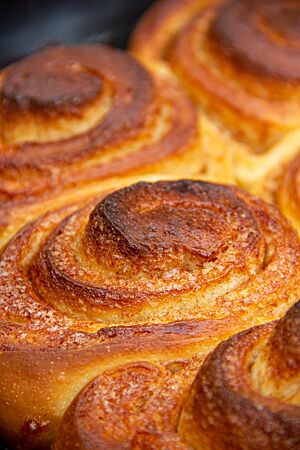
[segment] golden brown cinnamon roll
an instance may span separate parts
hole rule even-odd
[[[18,221],[23,210],[39,203],[43,205],[50,199],[65,198],[60,204],[78,197],[77,190],[86,192],[97,183],[97,189],[108,189],[120,185],[122,179],[150,174],[190,175],[199,172],[203,164],[200,146],[198,115],[196,107],[180,87],[163,76],[151,74],[129,55],[121,51],[97,45],[49,48],[31,56],[5,69],[0,75],[1,106],[0,111],[0,193],[1,227]],[[40,213],[50,208],[48,207],[37,210]],[[25,210],[25,215],[37,215]]]
[[[228,448],[256,450],[292,450],[300,447],[300,338],[299,330],[300,318],[300,304],[299,302],[277,323],[271,323],[245,331],[223,343],[207,358],[197,376],[181,418],[180,430],[194,448],[224,450]]]
[[[264,2],[260,0],[202,0],[165,0],[158,3],[144,16],[132,37],[131,46],[133,53],[146,63],[154,66],[163,64],[175,73],[200,104],[204,112],[202,119],[202,136],[208,171],[215,170],[216,163],[221,165],[220,148],[228,160],[228,152],[232,159],[232,168],[238,183],[250,189],[257,190],[267,175],[300,150],[300,6],[298,1],[277,0]]]
[[[237,188],[196,181],[162,181],[155,183],[140,183],[113,193],[78,209],[78,205],[65,207],[45,215],[25,227],[9,243],[0,256],[0,433],[17,448],[47,448],[54,438],[63,413],[79,391],[98,375],[123,364],[142,360],[157,364],[162,370],[162,379],[171,375],[186,360],[187,368],[199,362],[218,342],[240,330],[280,317],[296,300],[299,294],[300,276],[299,264],[300,246],[296,233],[275,208]]]
[[[140,362],[123,365],[105,372],[90,383],[73,401],[63,418],[55,445],[53,450],[90,449],[104,449],[161,450],[165,449],[184,450],[192,449],[203,450],[292,450],[300,448],[300,336],[299,332],[300,314],[299,301],[283,319],[247,330],[220,344],[206,359],[197,373],[200,363],[196,360],[183,360],[174,364],[159,364]]]

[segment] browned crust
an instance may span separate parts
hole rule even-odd
[[[164,448],[177,449],[186,449],[187,447],[175,431],[183,400],[186,395],[190,383],[194,376],[196,364],[183,360],[169,365],[155,365],[143,362],[122,366],[107,372],[92,382],[78,397],[72,404],[66,414],[61,425],[59,435],[54,447],[56,449],[73,449],[75,444],[80,449],[86,449],[90,444],[95,448],[110,448],[119,449],[127,447],[134,449],[145,448],[160,449]],[[95,410],[97,416],[98,420],[95,420]],[[172,367],[177,367],[174,373]]]
[[[94,180],[100,180],[119,175],[126,176],[142,173],[163,171],[167,165],[172,174],[172,163],[182,160],[184,169],[189,154],[194,153],[199,140],[197,112],[193,104],[180,88],[150,74],[136,61],[124,52],[103,46],[90,45],[78,47],[61,47],[44,50],[5,70],[2,75],[2,113],[4,134],[0,156],[0,197],[2,205],[22,200],[28,203],[48,197],[50,191],[60,192],[67,187],[87,184]],[[38,122],[39,133],[46,134],[42,141],[22,141],[22,134],[27,123],[33,130]],[[5,131],[11,128],[21,131],[16,144],[5,143]],[[84,121],[92,121],[83,132],[78,133],[77,128],[81,129]],[[59,138],[62,129],[72,128],[64,138]],[[96,123],[90,118],[100,114],[102,108],[103,114]],[[54,131],[58,137],[51,141]],[[178,172],[178,164],[174,170]],[[47,132],[50,137],[47,141]]]
[[[141,21],[133,36],[131,48],[135,55],[147,63],[147,59],[167,63],[212,119],[237,140],[247,144],[251,152],[268,152],[271,146],[283,137],[284,133],[299,127],[300,121],[299,92],[299,29],[299,3],[278,0],[271,2],[227,0],[220,2],[198,2],[198,9],[183,1],[173,3],[167,0],[157,3]],[[145,39],[151,27],[153,27],[151,38]]]
[[[175,182],[141,183],[111,195],[95,208],[95,203],[78,211],[78,204],[46,215],[21,230],[2,252],[0,264],[1,350],[0,361],[1,433],[20,448],[42,448],[52,441],[65,408],[88,382],[104,371],[127,362],[141,360],[156,362],[190,358],[197,353],[200,359],[221,340],[250,325],[276,318],[294,302],[299,292],[299,241],[295,233],[276,209],[237,188],[185,180]],[[176,230],[172,230],[172,218],[176,221]]]
[[[201,366],[201,359],[178,360],[168,364],[153,364],[138,362],[119,366],[100,375],[81,391],[69,407],[62,421],[54,450],[78,448],[83,449],[92,448],[137,449],[142,448],[160,450],[164,448],[186,450],[190,448],[210,450],[242,449],[253,450],[293,450],[299,447],[300,413],[299,397],[296,403],[279,394],[275,390],[265,393],[262,386],[269,379],[274,379],[276,385],[296,376],[295,386],[298,391],[300,343],[299,335],[300,301],[280,321],[249,329],[218,345]],[[261,360],[266,362],[271,370],[259,373],[258,379],[254,376],[255,368]]]
[[[242,1],[234,0],[221,7],[216,18],[212,24],[210,31],[210,37],[218,47],[218,51],[224,54],[241,70],[258,77],[265,77],[269,79],[277,79],[287,82],[300,83],[300,55],[298,45],[300,40],[299,27],[297,30],[297,18],[300,14],[297,4],[288,4],[280,0],[276,0],[271,3],[257,0],[246,0]]]
[[[286,379],[286,370],[281,370],[278,356],[291,363],[293,354],[299,353],[299,332],[295,325],[299,325],[299,302],[288,313],[278,324],[274,323],[251,329],[241,333],[218,346],[216,350],[208,357],[202,366],[195,380],[182,420],[181,428],[183,435],[191,442],[196,443],[196,447],[202,442],[205,448],[224,449],[229,448],[261,450],[268,448],[274,450],[284,449],[289,450],[300,447],[300,405],[291,403],[277,394],[275,389],[266,395],[261,389],[254,384],[252,372],[254,366],[270,344],[270,354],[266,362],[276,368],[276,379],[281,378]],[[268,379],[274,377],[274,371],[261,373],[262,378],[257,383],[266,384]],[[284,325],[292,325],[293,321],[295,334]],[[293,341],[288,337],[293,333]],[[287,334],[281,333],[284,327]],[[299,359],[296,366],[299,368]]]

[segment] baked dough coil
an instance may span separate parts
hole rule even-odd
[[[68,409],[62,421],[54,450],[70,450],[76,447],[80,450],[105,448],[109,449],[160,450],[164,449],[185,450],[191,449],[208,450],[294,450],[300,447],[300,343],[299,339],[300,301],[279,321],[251,328],[232,337],[219,345],[206,359],[199,369],[199,361],[194,360],[177,362],[177,364],[158,364],[139,362],[123,365],[103,373],[85,388],[74,400]]]
[[[300,447],[300,386],[299,382],[300,366],[300,337],[299,333],[300,313],[299,301],[278,323],[271,323],[250,329],[235,336],[222,344],[208,357],[198,374],[194,383],[182,417],[181,428],[184,435],[189,436],[190,442],[198,448],[222,450],[228,448],[261,450],[265,449],[280,450],[292,450]]]
[[[139,23],[132,37],[131,48],[134,54],[147,64],[173,72],[192,94],[203,110],[201,133],[207,173],[229,172],[228,163],[236,183],[259,194],[263,184],[270,174],[300,151],[300,46],[299,23],[300,11],[299,2],[280,0],[265,2],[258,0],[225,0],[221,1],[175,0],[165,0],[154,5]]]
[[[85,45],[76,47],[59,47],[45,49],[5,69],[0,75],[1,106],[0,111],[0,205],[1,215],[0,232],[10,224],[14,233],[23,222],[59,205],[64,204],[81,195],[89,195],[89,191],[111,189],[122,185],[122,180],[138,177],[142,178],[148,174],[163,174],[188,176],[199,172],[203,164],[200,143],[198,111],[183,89],[163,76],[152,74],[126,52],[99,45]],[[10,237],[4,236],[3,243]]]
[[[63,414],[77,394],[93,379],[108,370],[136,361],[161,364],[170,375],[187,360],[188,365],[199,362],[220,341],[243,329],[281,317],[299,296],[299,267],[300,245],[296,233],[276,209],[238,188],[197,181],[142,182],[115,192],[80,208],[76,205],[50,212],[27,225],[7,244],[0,257],[0,434],[16,448],[47,448],[54,439]]]

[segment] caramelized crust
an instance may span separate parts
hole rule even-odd
[[[298,1],[275,0],[268,2],[257,0],[215,0],[205,1],[165,0],[156,4],[142,19],[132,37],[131,48],[135,56],[151,66],[162,64],[174,73],[198,102],[204,113],[201,127],[207,171],[216,171],[215,166],[224,164],[217,149],[222,148],[226,165],[231,157],[232,171],[237,183],[257,193],[268,174],[299,152],[300,128],[300,8]]]
[[[181,417],[180,431],[195,448],[223,450],[228,448],[256,450],[291,450],[300,447],[300,392],[299,385],[300,363],[300,342],[299,338],[300,306],[299,302],[277,323],[272,323],[248,330],[219,345],[215,351],[206,360],[197,375]]]
[[[294,450],[300,447],[300,337],[299,333],[300,315],[299,301],[282,320],[249,329],[220,344],[206,359],[202,365],[199,359],[182,360],[172,364],[153,364],[138,362],[117,367],[100,375],[81,391],[66,411],[53,450],[90,449],[147,449],[157,450],[170,449],[187,450],[192,448],[202,450]]]
[[[80,450],[84,450],[88,448],[99,449],[158,449],[187,450],[187,443],[177,435],[176,430],[184,398],[188,395],[189,388],[195,376],[199,361],[186,361],[182,360],[175,365],[139,362],[121,366],[104,373],[93,381],[81,392],[68,409],[61,424],[58,437],[54,446],[54,450],[71,450],[76,446]]]
[[[118,366],[137,361],[146,361],[151,366],[141,364],[135,385],[135,375],[129,371],[123,380],[132,379],[130,386],[138,389],[139,395],[152,396],[151,391],[139,390],[139,379],[164,379],[170,390],[165,402],[174,405],[174,412],[170,412],[172,425],[178,410],[171,393],[177,390],[180,397],[194,376],[200,360],[220,341],[240,330],[278,318],[295,302],[299,294],[299,267],[300,245],[296,234],[276,209],[237,188],[196,181],[176,181],[136,184],[86,204],[69,206],[45,215],[23,228],[7,245],[0,256],[0,401],[0,433],[17,448],[48,448],[55,436],[62,416],[79,391],[87,386],[88,406],[81,404],[79,416],[86,419],[86,426],[92,430],[93,420],[94,389],[110,394],[109,378],[122,376]],[[111,422],[112,436],[104,439],[98,426],[94,429],[96,442],[105,442],[102,448],[109,448],[124,437],[118,427],[118,407],[116,407],[116,422]],[[68,435],[69,447],[61,441],[57,448],[80,448],[82,438],[84,448],[98,448],[89,437],[83,439],[80,430]],[[150,448],[158,441],[163,449],[164,436],[153,436],[147,429],[135,438],[135,448],[145,448],[143,442]],[[172,426],[169,430],[170,448],[181,448],[181,441],[172,435]],[[100,383],[89,389],[89,382],[100,374]],[[77,416],[77,405],[66,417]],[[101,375],[107,369],[114,375]],[[133,401],[132,408],[138,411],[138,405]],[[179,371],[178,377],[172,374]]]
[[[0,75],[0,209],[3,221],[13,224],[18,221],[23,209],[32,206],[74,195],[74,190],[88,190],[95,182],[102,185],[102,190],[135,176],[141,178],[148,174],[191,175],[199,172],[203,164],[200,146],[198,115],[195,105],[182,89],[170,79],[158,74],[151,74],[127,53],[104,46],[86,45],[85,46],[48,48],[25,59],[5,69]],[[47,210],[42,208],[37,212],[41,213]]]

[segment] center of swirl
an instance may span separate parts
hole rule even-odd
[[[130,205],[130,193],[122,198],[110,198],[98,206],[92,213],[89,228],[94,243],[101,246],[103,239],[109,239],[108,235],[104,235],[104,221],[110,229],[111,234],[118,234],[123,245],[120,249],[126,253],[146,255],[154,253],[185,250],[191,253],[205,258],[209,258],[220,249],[231,235],[229,226],[218,216],[218,212],[211,208],[205,209],[199,209],[200,205],[193,204],[190,199],[183,200],[169,199],[169,203],[158,203],[157,199],[153,198],[151,204],[147,201],[147,206],[142,208],[140,204]],[[141,193],[140,201],[142,201],[143,193]]]
[[[78,64],[69,65],[67,66],[55,64],[51,64],[51,60],[46,63],[41,55],[37,64],[29,63],[27,59],[22,63],[15,65],[4,81],[3,92],[3,101],[12,103],[15,108],[25,109],[40,108],[52,109],[56,111],[70,112],[94,99],[101,92],[101,83],[99,78],[87,72],[82,71]]]
[[[95,68],[91,63],[94,59],[94,52],[97,57],[97,48],[84,47],[59,47],[46,49],[27,58],[13,65],[4,72],[3,83],[1,87],[1,112],[3,140],[9,147],[27,142],[45,142],[50,143],[74,137],[92,129],[105,114],[109,108],[111,100],[111,90],[109,85],[98,70],[101,65],[101,57]]]
[[[228,242],[233,236],[233,231],[222,215],[219,206],[204,201],[200,198],[195,183],[184,181],[175,183],[158,183],[154,185],[142,183],[117,192],[105,198],[92,212],[86,230],[86,235],[89,248],[97,256],[105,254],[108,245],[114,247],[114,252],[133,258],[164,258],[164,260],[169,257],[176,258],[184,253],[192,257],[209,260],[226,247]]]

